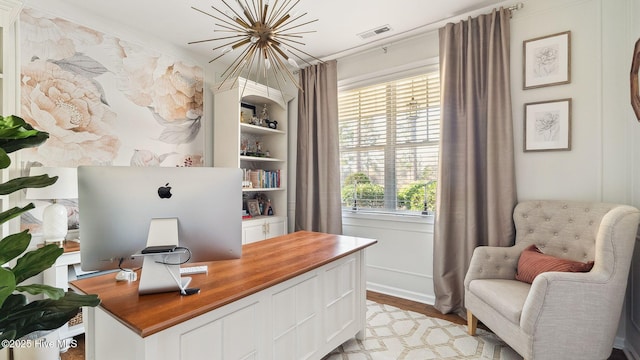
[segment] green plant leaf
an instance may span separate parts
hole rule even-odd
[[[47,140],[49,136],[48,133],[36,130],[21,118],[17,116],[12,115],[5,117],[0,117],[0,146],[7,154],[24,148],[34,147],[38,146]]]
[[[6,329],[6,324],[5,322],[7,317],[19,310],[27,304],[27,299],[25,295],[21,294],[12,294],[6,298],[3,304],[0,308],[0,333]]]
[[[71,292],[67,292],[64,297],[56,300],[48,299],[34,301],[9,314],[3,318],[0,317],[0,332],[16,330],[15,338],[20,338],[37,331],[52,330],[56,329],[63,325],[76,315],[80,307],[85,306],[89,306],[93,307],[99,305],[100,301],[97,295],[82,295]]]
[[[31,285],[16,286],[16,291],[22,292],[26,292],[30,294],[35,295],[43,294],[52,299],[56,300],[63,297],[66,292],[62,289],[58,288],[47,285],[41,284],[29,284]]]
[[[16,279],[16,284],[19,284],[23,281],[42,272],[52,266],[58,257],[63,253],[63,249],[54,244],[49,244],[35,250],[27,252],[22,257],[18,259],[16,265],[12,270]]]
[[[24,208],[14,207],[1,213],[0,214],[0,224],[4,223],[5,222],[22,214],[23,213],[35,208],[35,207],[33,203],[29,203],[29,204],[23,207]]]
[[[55,330],[74,317],[82,306],[96,306],[101,302],[96,295],[81,295],[73,293],[65,293],[60,289],[40,284],[18,285],[25,280],[40,273],[53,265],[64,250],[55,245],[49,245],[26,253],[18,258],[14,269],[0,269],[0,339],[17,339],[37,331]],[[48,133],[36,130],[19,116],[0,117],[0,169],[7,169],[12,161],[7,154],[24,148],[35,147],[46,141],[50,137]],[[21,255],[28,246],[31,236],[27,231],[8,236],[0,241],[0,260],[3,264]],[[0,195],[7,195],[25,188],[45,187],[56,182],[57,178],[44,175],[38,177],[27,177],[17,178],[0,184]],[[16,207],[0,213],[0,224],[16,217],[34,208],[31,203],[21,208]],[[29,303],[25,295],[18,292],[25,292],[31,294],[44,294],[50,298]]]
[[[0,148],[0,169],[5,169],[9,167],[11,163],[11,159],[10,158],[4,150],[5,149]]]
[[[0,265],[3,265],[17,257],[25,251],[29,245],[31,239],[31,235],[29,233],[27,229],[25,231],[7,236],[0,241]]]
[[[5,301],[14,291],[16,287],[15,277],[10,270],[4,268],[0,268],[0,309]]]
[[[0,139],[17,139],[31,137],[37,135],[38,131],[33,129],[25,120],[17,116],[13,115],[8,115],[10,116],[0,118]]]
[[[58,176],[50,177],[46,174],[42,174],[44,175],[19,177],[8,181],[0,185],[0,195],[7,195],[12,193],[16,191],[28,188],[41,188],[49,186],[54,184],[58,180]]]
[[[49,138],[49,134],[44,132],[39,132],[36,136],[24,139],[12,140],[0,140],[0,147],[4,149],[7,153],[11,153],[21,149],[26,148],[36,147],[40,145]]]
[[[4,149],[5,152],[10,153],[21,149],[38,146],[44,142],[49,138],[49,134],[45,132],[36,130],[23,119],[17,116],[11,115],[6,117],[0,117],[0,148]]]
[[[10,330],[12,331],[6,331],[2,333],[0,333],[0,349],[2,349],[5,347],[3,346],[1,345],[5,343],[6,342],[1,340],[11,340],[15,339],[16,331],[14,330]]]

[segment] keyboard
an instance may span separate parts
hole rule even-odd
[[[208,266],[206,265],[201,265],[199,266],[195,266],[181,267],[180,270],[180,274],[183,275],[191,275],[195,274],[208,273]]]

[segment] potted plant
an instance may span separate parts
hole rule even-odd
[[[76,315],[83,306],[96,306],[101,302],[96,295],[82,295],[41,284],[23,284],[24,281],[39,274],[53,265],[58,257],[63,253],[63,249],[53,243],[25,253],[31,241],[31,234],[26,230],[21,232],[4,237],[0,242],[0,349],[21,344],[18,340],[28,338],[34,339],[60,327]],[[7,169],[12,162],[7,154],[28,147],[37,147],[48,139],[48,133],[36,130],[18,116],[0,117],[0,169]],[[0,195],[7,195],[26,188],[46,187],[56,182],[58,177],[41,176],[19,177],[0,184]],[[16,207],[0,213],[0,225],[34,208],[33,202],[23,207]],[[45,295],[44,299],[29,302],[25,293],[33,295]],[[13,268],[7,265],[13,263]]]

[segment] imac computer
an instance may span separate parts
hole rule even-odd
[[[81,268],[86,271],[142,268],[139,287],[140,294],[179,290],[184,294],[189,278],[180,278],[180,265],[185,262],[204,262],[240,258],[242,249],[242,173],[241,169],[202,167],[147,167],[79,166],[78,171],[78,185],[80,220]]]

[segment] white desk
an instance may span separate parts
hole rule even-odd
[[[300,232],[245,245],[241,259],[209,263],[209,274],[194,275],[191,286],[201,288],[201,294],[183,297],[176,292],[141,296],[137,295],[137,283],[115,283],[113,274],[72,282],[72,286],[80,292],[98,294],[103,302],[98,308],[89,308],[85,322],[87,359],[184,359],[318,359],[354,336],[363,338],[366,324],[365,248],[374,244],[376,240],[308,232]]]

